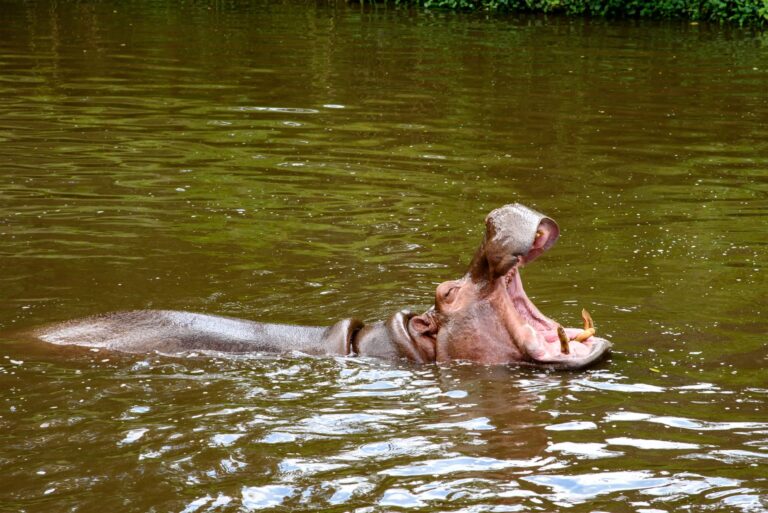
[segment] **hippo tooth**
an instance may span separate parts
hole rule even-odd
[[[595,330],[594,328],[590,328],[585,330],[580,333],[575,337],[574,338],[575,341],[582,342],[586,341],[589,338],[595,334]]]
[[[582,309],[582,310],[581,314],[584,321],[584,330],[587,330],[591,328],[594,328],[594,324],[590,314],[589,313],[586,309]]]
[[[569,340],[567,334],[562,326],[557,326],[557,332],[560,343],[561,349],[561,353],[566,354],[570,354],[569,344]]]

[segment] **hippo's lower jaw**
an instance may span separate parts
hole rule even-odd
[[[604,357],[612,345],[608,340],[594,336],[582,329],[568,328],[564,330],[567,338],[563,340],[558,331],[560,324],[544,315],[528,297],[524,290],[518,265],[505,276],[507,294],[515,311],[531,336],[518,342],[524,350],[526,358],[520,363],[557,369],[577,369],[585,367]],[[575,340],[584,337],[582,341]],[[520,330],[510,330],[516,332]]]
[[[548,353],[528,360],[524,360],[518,363],[524,366],[530,366],[555,370],[577,370],[585,368],[601,360],[607,356],[612,345],[608,340],[598,337],[593,336],[587,341],[583,343],[584,351],[577,355],[572,354],[568,355],[560,353]]]

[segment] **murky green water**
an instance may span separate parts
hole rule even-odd
[[[532,18],[506,18],[291,4],[115,2],[2,2],[0,16],[0,328],[0,511],[254,511],[264,509],[347,511],[768,511],[768,384],[766,251],[768,247],[768,54],[766,37],[718,27]],[[561,374],[461,365],[425,367],[359,359],[305,358],[179,359],[89,352],[30,343],[14,330],[120,308],[175,308],[279,322],[326,324],[348,315],[377,320],[402,307],[427,308],[437,282],[460,276],[482,234],[482,217],[493,208],[517,200],[557,218],[563,231],[559,244],[524,273],[529,294],[548,315],[574,325],[585,306],[617,348],[612,360],[587,373]]]

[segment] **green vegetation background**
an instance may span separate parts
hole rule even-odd
[[[563,13],[573,15],[586,15],[606,17],[672,18],[721,22],[733,22],[743,25],[768,25],[768,0],[394,0],[398,3],[409,3],[414,2],[424,7],[431,7],[459,9],[484,9],[552,13]]]

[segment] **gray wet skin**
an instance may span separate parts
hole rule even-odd
[[[611,343],[593,335],[583,342],[569,341],[565,353],[557,336],[557,323],[543,315],[524,294],[519,270],[551,247],[559,237],[559,228],[553,219],[520,204],[511,204],[492,211],[486,218],[486,233],[463,278],[440,284],[437,288],[434,306],[419,316],[405,310],[396,313],[386,321],[365,325],[357,319],[344,319],[327,328],[271,324],[218,316],[177,311],[145,310],[110,313],[56,324],[33,331],[35,337],[52,344],[92,347],[132,353],[157,352],[170,355],[199,351],[223,353],[253,353],[298,351],[312,355],[370,356],[390,359],[403,358],[420,363],[466,360],[492,365],[513,363],[555,369],[579,369],[596,362],[609,352]],[[572,339],[583,330],[569,328],[565,330]]]

